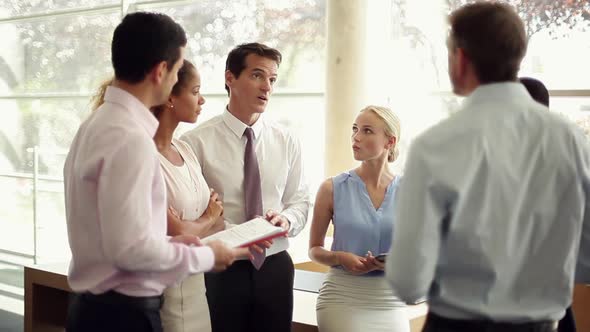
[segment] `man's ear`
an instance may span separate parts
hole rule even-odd
[[[457,48],[455,49],[456,55],[455,53],[456,68],[460,71],[457,73],[461,76],[458,77],[463,77],[465,74],[470,64],[470,60],[463,49],[461,48]]]
[[[225,73],[225,83],[229,88],[232,85],[235,79],[235,78],[233,74],[230,70],[226,70]]]
[[[158,85],[162,83],[169,69],[166,61],[160,61],[162,62],[157,63],[150,72],[149,75],[152,82]]]

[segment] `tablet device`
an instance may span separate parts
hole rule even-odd
[[[388,253],[382,253],[375,257],[377,261],[384,263],[386,260],[387,255],[388,257]]]

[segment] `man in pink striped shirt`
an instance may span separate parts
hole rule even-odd
[[[230,249],[217,242],[202,247],[197,237],[181,236],[170,238],[166,237],[166,189],[153,139],[158,123],[148,108],[165,103],[177,78],[177,73],[183,61],[183,52],[187,41],[183,28],[166,15],[140,12],[127,15],[115,30],[112,43],[112,61],[116,79],[107,89],[104,103],[81,126],[72,143],[64,169],[66,215],[72,258],[68,278],[71,287],[77,294],[70,303],[67,326],[67,331],[162,331],[159,313],[162,291],[168,286],[177,282],[189,275],[212,270],[221,271],[231,264],[237,256],[247,255],[247,249]]]

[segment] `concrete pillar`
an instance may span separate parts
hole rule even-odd
[[[351,144],[351,127],[356,116],[366,101],[365,62],[366,52],[365,48],[366,42],[367,0],[327,0],[327,40],[326,93],[326,154],[325,172],[327,177],[336,175],[359,164],[353,159]]]

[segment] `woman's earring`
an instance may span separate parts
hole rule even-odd
[[[169,107],[172,111],[174,109],[174,105],[172,104],[170,104]]]

